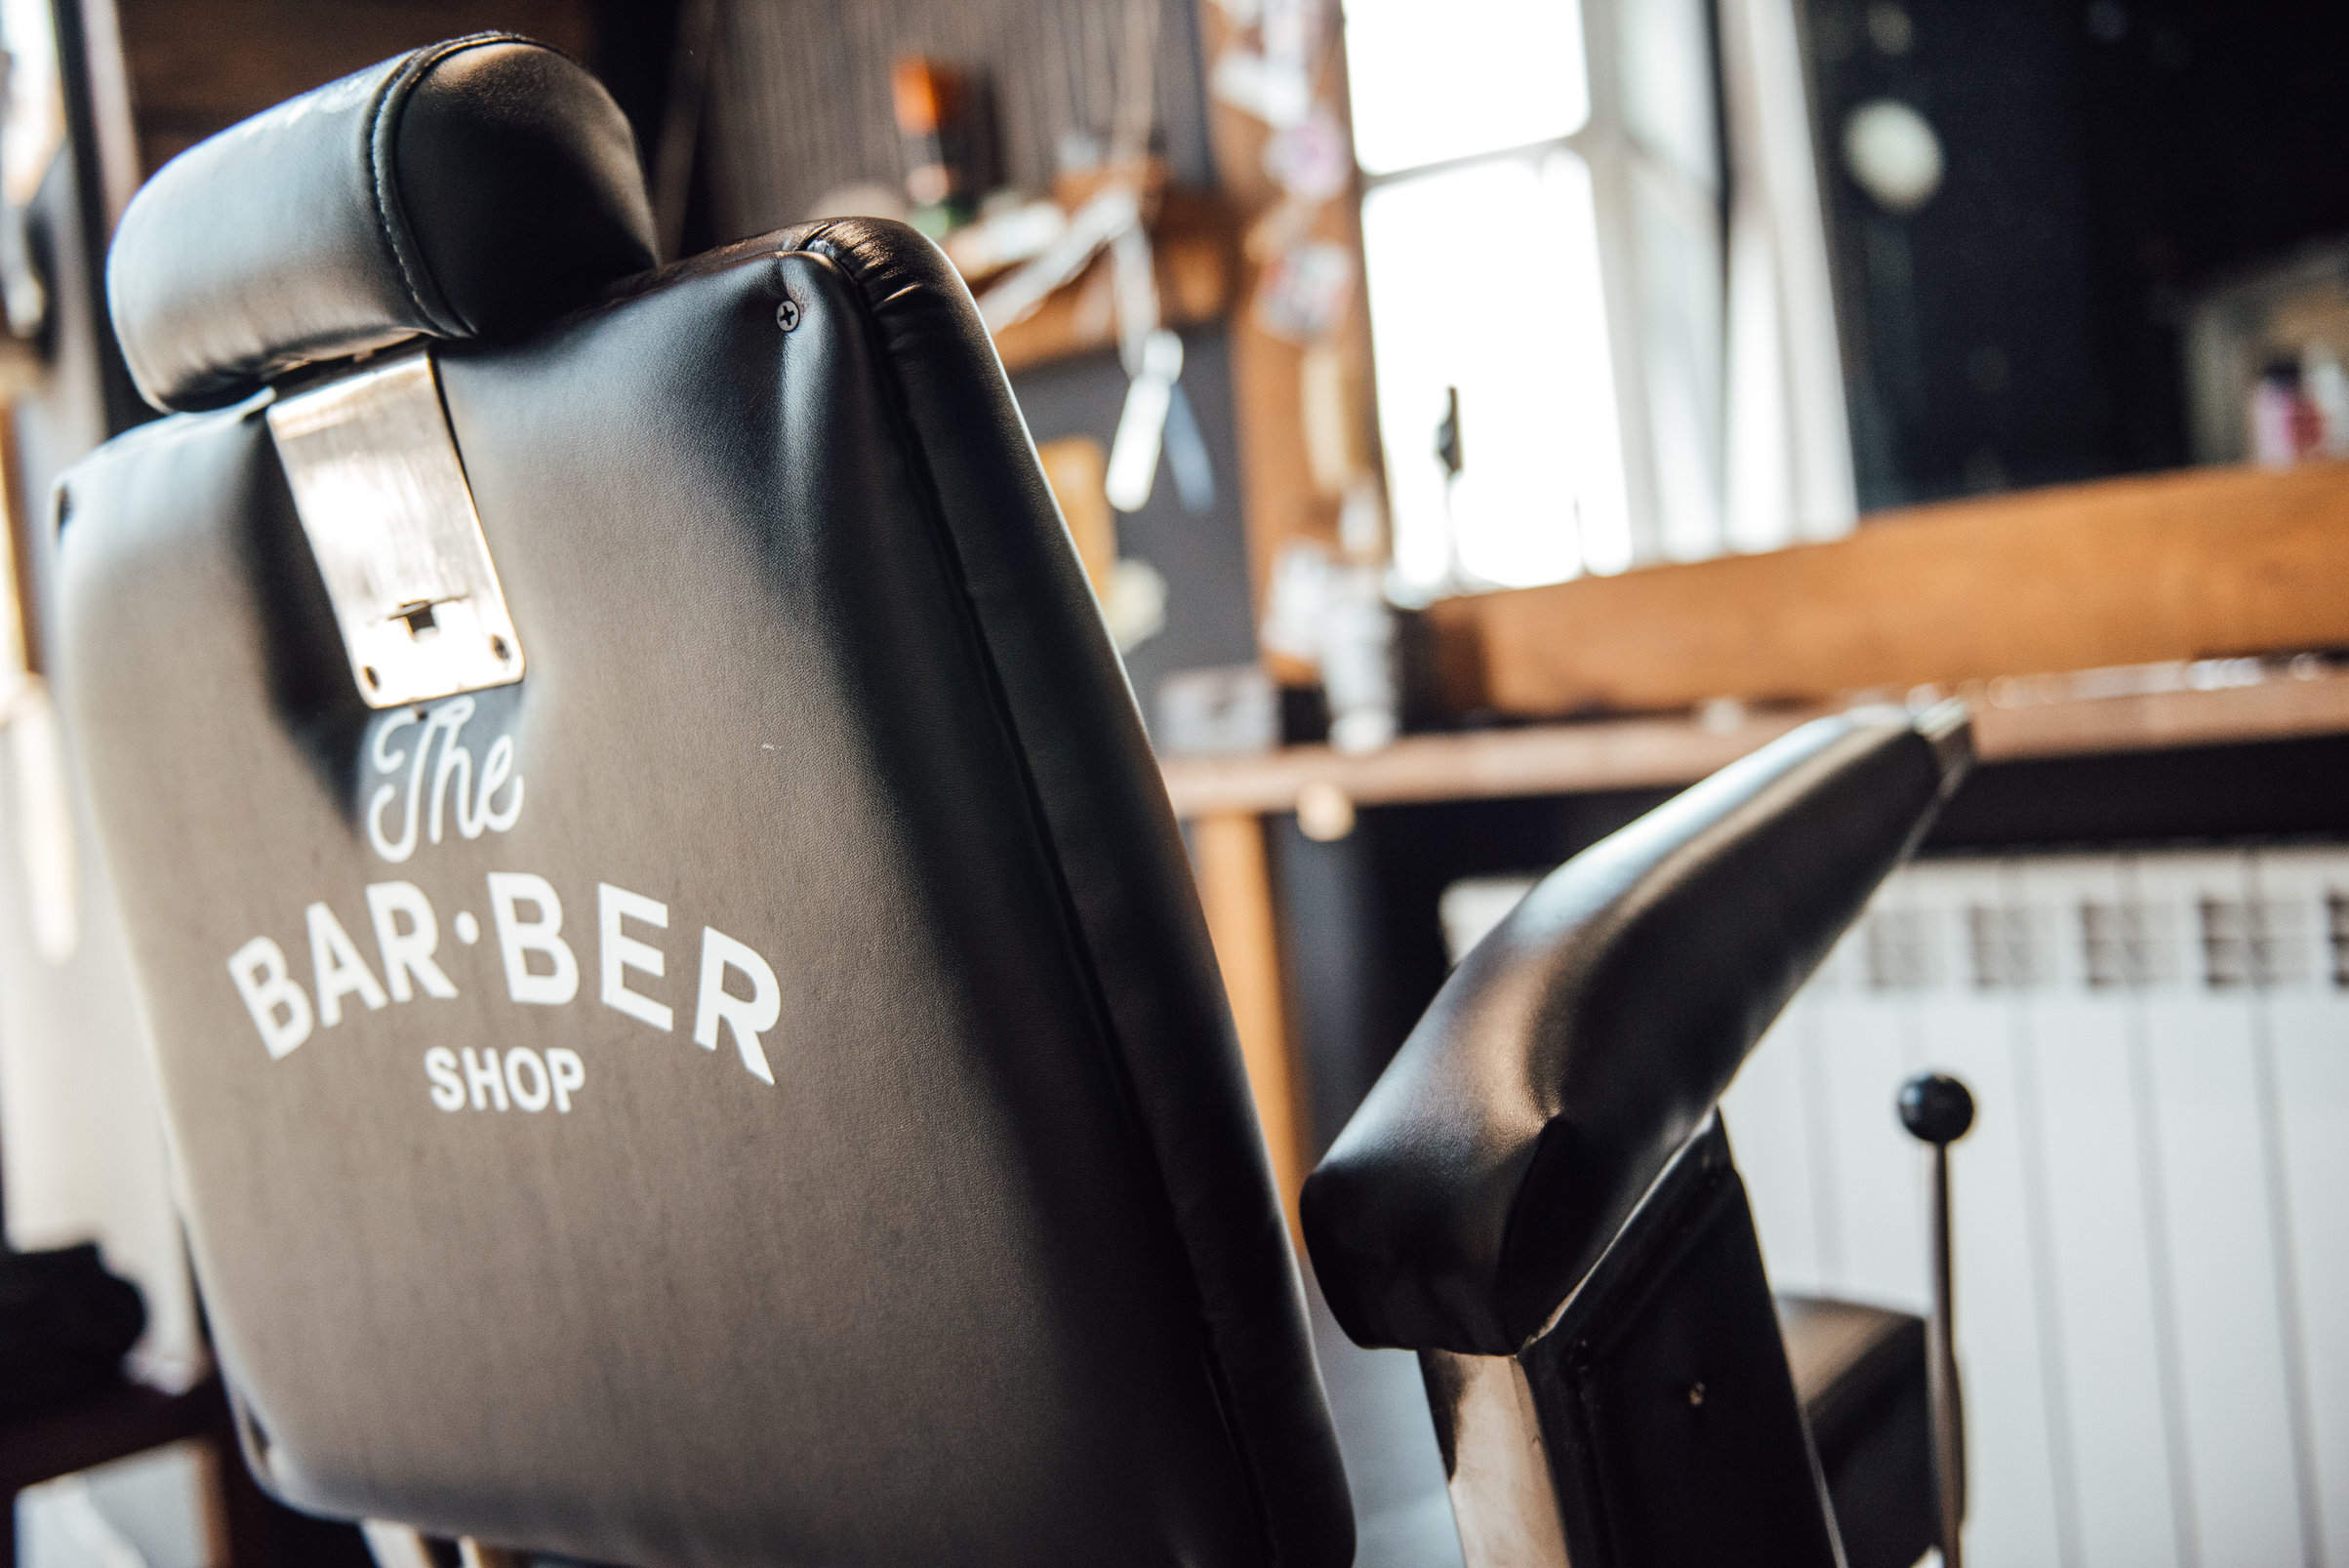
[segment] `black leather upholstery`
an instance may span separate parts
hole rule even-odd
[[[198,1270],[262,1476],[297,1505],[620,1563],[1344,1563],[1352,1519],[1265,1153],[1181,844],[1114,656],[970,297],[932,245],[897,224],[834,221],[770,235],[650,276],[517,343],[450,342],[437,350],[447,412],[530,666],[520,686],[372,714],[356,691],[258,404],[146,426],[66,476],[63,675],[150,1017]],[[264,366],[417,330],[462,339],[339,240],[277,287],[233,296],[234,334],[205,336],[167,274],[186,247],[162,201],[117,242],[150,384],[182,400],[224,394]],[[328,167],[301,127],[353,147],[363,93],[344,83],[317,110],[272,116],[295,170]],[[420,928],[396,883],[429,903],[446,994],[384,956]],[[549,914],[558,898],[577,993],[561,1002],[562,960],[505,944]],[[305,985],[312,1032],[274,1060],[264,1041]],[[504,1088],[471,1073],[503,1051]]]
[[[1926,1324],[1917,1316],[1854,1303],[1804,1297],[1779,1297],[1776,1304],[1787,1358],[1834,1510],[1847,1568],[1910,1568],[1936,1543],[1936,1508],[1926,1384]]]
[[[186,150],[149,180],[125,213],[108,264],[108,290],[116,332],[141,392],[161,409],[203,410],[241,401],[268,379],[305,362],[335,359],[423,334],[445,339],[515,339],[583,304],[611,283],[654,264],[653,224],[628,124],[599,83],[558,52],[506,34],[485,33],[416,51],[314,91]]]
[[[1720,1119],[1714,1115],[1684,1144],[1546,1333],[1519,1355],[1565,1531],[1565,1560],[1575,1568],[1676,1568],[1687,1564],[1733,1562],[1761,1568],[1841,1568],[1828,1497],[1819,1483],[1747,1203]],[[1429,1352],[1422,1366],[1457,1366],[1472,1358]],[[1439,1398],[1438,1379],[1429,1377],[1432,1403]]]
[[[1555,871],[1463,961],[1304,1189],[1303,1220],[1320,1284],[1338,1320],[1358,1343],[1484,1354],[1514,1353],[1535,1338],[1621,1228],[1652,1182],[1702,1122],[1750,1048],[1924,828],[1971,757],[1963,728],[1927,737],[1903,719],[1815,721],[1691,789]]]

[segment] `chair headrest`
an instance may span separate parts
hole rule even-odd
[[[284,372],[423,335],[444,339],[513,338],[584,304],[610,284],[655,264],[654,228],[629,125],[599,82],[558,51],[507,33],[481,33],[420,49],[309,92],[178,155],[142,188],[121,221],[108,261],[108,295],[115,330],[140,392],[160,409],[186,411],[227,406]]]

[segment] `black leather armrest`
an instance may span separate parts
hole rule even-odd
[[[1540,1333],[1718,1099],[1751,1047],[1919,837],[1972,758],[1965,711],[1952,703],[1919,720],[1848,716],[1813,722],[1702,783],[1558,869],[1463,961],[1304,1189],[1302,1219],[1317,1274],[1338,1321],[1358,1344],[1512,1354]]]

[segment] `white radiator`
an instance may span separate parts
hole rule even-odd
[[[1898,1084],[1928,1066],[1962,1076],[1980,1106],[1975,1130],[1953,1149],[1959,1343],[1967,1394],[1971,1554],[2002,1568],[2276,1568],[2349,1563],[2349,851],[2330,848],[1938,861],[1899,872],[1755,1052],[1723,1108],[1775,1287],[1924,1308],[1926,1299],[1924,1159],[1892,1110]],[[1512,901],[1508,885],[1487,881],[1447,892],[1444,908],[1456,950]]]

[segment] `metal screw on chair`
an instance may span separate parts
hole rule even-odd
[[[1964,1438],[1963,1408],[1955,1355],[1948,1146],[1970,1130],[1976,1112],[1973,1098],[1963,1082],[1949,1075],[1929,1073],[1911,1078],[1902,1088],[1897,1103],[1902,1123],[1912,1136],[1932,1146],[1930,1193],[1933,1305],[1928,1347],[1928,1388],[1942,1556],[1946,1568],[1962,1568],[1962,1528],[1964,1509]]]
[[[781,330],[788,333],[795,329],[801,318],[801,309],[795,302],[786,297],[776,307],[776,321]]]

